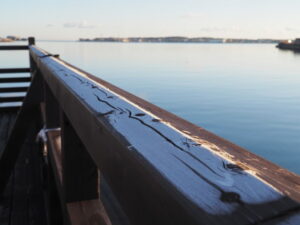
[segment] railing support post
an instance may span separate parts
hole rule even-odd
[[[29,37],[28,40],[29,45],[35,45],[35,38],[33,37]]]
[[[72,202],[90,200],[99,198],[99,175],[98,170],[91,157],[87,151],[64,113],[62,113],[61,118],[61,128],[62,150],[63,181],[63,185],[65,193],[66,202],[68,203]]]
[[[60,127],[60,115],[59,106],[48,85],[45,81],[44,84],[44,93],[45,99],[44,97],[45,105],[45,113],[46,119],[45,117],[46,127],[47,129],[52,128],[56,128]]]
[[[31,76],[32,76],[34,72],[35,72],[37,68],[36,69],[36,64],[31,55],[30,50],[29,52],[30,66],[31,72]],[[35,45],[35,38],[33,37],[28,37],[28,43],[29,47],[31,45]]]
[[[61,200],[59,194],[59,188],[56,184],[54,172],[53,157],[53,150],[50,145],[48,140],[47,145],[48,152],[47,157],[47,198],[48,224],[55,224],[59,225],[66,224],[67,219],[65,215],[66,210],[64,206],[64,201]],[[44,80],[43,84],[44,94],[44,121],[46,129],[57,128],[60,126],[59,105],[53,94],[50,89],[47,83]]]

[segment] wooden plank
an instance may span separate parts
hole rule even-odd
[[[0,83],[11,83],[26,82],[30,82],[31,80],[31,78],[29,77],[0,77]]]
[[[60,193],[63,193],[62,188],[62,165],[61,146],[61,132],[59,131],[54,131],[48,131],[47,134],[47,139],[49,144],[49,148],[48,148],[50,156],[52,159],[55,171],[56,178],[58,186],[58,191],[59,189]],[[62,199],[65,197],[61,197]]]
[[[16,92],[26,92],[28,89],[28,87],[0,87],[0,93]]]
[[[103,205],[112,224],[115,225],[130,225],[130,222],[127,216],[121,206],[119,202],[109,186],[105,180],[105,179],[102,175],[100,178],[101,182],[100,183],[100,198]]]
[[[46,224],[45,208],[44,207],[43,191],[41,163],[41,156],[38,147],[38,143],[36,143],[36,134],[39,127],[38,121],[37,121],[30,124],[30,129],[27,133],[26,140],[23,145],[21,151],[14,167],[14,189],[12,203],[10,224],[13,225],[25,224],[32,225],[41,225]]]
[[[95,199],[99,199],[99,179],[98,170],[87,151],[74,130],[67,117],[63,114],[61,118],[61,127],[62,149],[62,155],[63,177],[63,184],[65,193],[66,202],[75,202]]]
[[[0,70],[0,74],[5,73],[5,74],[12,73],[30,73],[31,69],[30,71],[30,68],[1,68]]]
[[[230,156],[228,148],[235,145],[213,135],[203,139],[203,134],[210,134],[199,127],[194,133],[189,133],[178,130],[175,126],[181,126],[174,121],[172,125],[147,109],[150,104],[139,107],[129,99],[112,91],[107,87],[92,81],[88,75],[69,66],[61,60],[43,56],[48,55],[35,47],[31,47],[31,54],[42,72],[45,79],[76,132],[119,200],[123,208],[133,224],[250,224],[254,224],[262,219],[276,216],[299,206],[300,196],[300,177],[238,147],[234,148],[241,154],[236,158]],[[246,155],[250,154],[253,161],[253,166],[249,157],[243,162],[242,154]],[[255,164],[259,164],[260,170],[254,169]],[[275,173],[266,171],[273,168]]]
[[[187,136],[192,136],[198,144],[208,147],[217,154],[232,160],[237,164],[242,167],[242,169],[250,171],[259,178],[265,181],[274,187],[275,187],[281,192],[289,196],[298,201],[300,201],[300,186],[299,175],[289,171],[271,162],[244,149],[239,146],[204,129],[157,106],[122,89],[110,83],[60,59],[63,64],[76,71],[83,76],[121,96],[131,102],[135,105],[156,116],[162,122],[170,125]]]
[[[44,125],[48,132],[45,131],[47,140],[48,140],[46,145],[47,149],[47,158],[48,166],[47,171],[48,175],[47,196],[46,195],[48,211],[48,224],[55,224],[59,225],[65,224],[69,224],[69,218],[67,214],[67,210],[65,204],[65,198],[63,194],[62,182],[61,178],[61,174],[57,174],[61,171],[61,159],[59,158],[61,154],[57,155],[57,151],[61,149],[60,134],[60,130],[51,128],[58,128],[60,124],[59,113],[59,107],[56,101],[49,90],[47,84],[43,83],[44,95],[44,101],[41,105],[42,117],[43,117]],[[47,129],[52,129],[51,131]]]
[[[56,99],[46,83],[44,83],[44,87],[45,105],[45,124],[47,129],[52,128],[56,128],[60,127],[60,108]]]
[[[47,182],[47,176],[44,171],[45,163],[43,160],[43,152],[40,144],[36,140],[36,135],[39,130],[33,130],[33,140],[27,140],[29,150],[28,153],[27,158],[29,162],[28,165],[28,179],[27,177],[28,185],[27,191],[28,205],[28,214],[27,214],[30,225],[35,225],[46,224],[46,209],[44,196],[44,192],[46,188]],[[40,121],[35,126],[37,129],[40,128]]]
[[[40,87],[41,83],[41,76],[35,75],[32,82],[27,95],[25,99],[22,107],[18,115],[16,120],[15,125],[8,140],[7,144],[4,150],[0,156],[0,193],[3,191],[10,175],[13,169],[21,148],[25,140],[27,132],[29,128],[31,123],[36,120],[40,117],[39,109],[39,105],[42,99],[42,95]]]
[[[10,220],[10,224],[12,225],[16,225],[20,224],[29,225],[28,214],[28,207],[29,203],[28,194],[28,186],[27,188],[28,182],[28,165],[27,167],[28,162],[29,162],[27,157],[26,159],[26,154],[27,156],[29,150],[28,146],[23,145],[22,150],[24,151],[21,151],[17,160],[14,166],[14,181],[13,194]]]
[[[71,225],[83,225],[81,224],[90,225],[111,225],[111,223],[108,217],[104,207],[99,199],[95,199],[93,200],[83,201],[77,202],[67,203],[67,206],[71,221]]]
[[[292,211],[282,215],[278,216],[277,216],[274,218],[269,218],[266,220],[261,222],[260,224],[265,225],[293,225],[300,224],[300,210],[295,210],[297,211]]]
[[[53,187],[53,180],[50,181],[50,185],[53,189],[57,191],[56,193],[52,193],[53,195],[58,194],[59,203],[60,205],[53,209],[49,211],[49,216],[50,224],[70,224],[70,220],[69,216],[65,202],[65,198],[63,190],[62,181],[62,170],[61,147],[61,140],[60,131],[53,130],[46,133],[47,137],[47,147],[49,163],[50,169],[53,170],[48,172],[51,174],[51,179],[54,179],[55,187]],[[54,199],[50,199],[51,206],[53,206],[58,203],[51,200]],[[54,200],[58,200],[56,195]],[[56,214],[55,212],[56,209]]]
[[[4,148],[7,141],[7,135],[10,123],[10,114],[6,113],[0,113],[0,155]]]
[[[50,145],[48,149],[54,166],[54,172],[55,178],[59,192],[61,201],[62,207],[66,207],[67,211],[68,218],[70,218],[70,224],[74,225],[79,224],[111,224],[108,216],[102,202],[98,199],[68,203],[65,205],[63,192],[62,189],[62,182],[63,170],[62,165],[61,140],[60,131],[47,131],[47,137]]]
[[[28,50],[28,46],[26,45],[0,45],[0,50]]]
[[[14,181],[14,174],[12,174],[6,187],[4,191],[1,196],[0,207],[0,217],[1,225],[10,225],[10,218],[12,203],[13,183],[14,185],[13,179]]]
[[[0,113],[9,112],[17,113],[20,109],[22,104],[21,102],[10,102],[6,103],[0,103]]]
[[[7,102],[22,102],[24,99],[24,97],[20,96],[16,96],[2,97],[0,95],[0,103]]]
[[[12,206],[13,191],[14,185],[14,174],[12,174],[12,175],[9,179],[8,183],[3,193],[1,193],[0,200],[0,217],[1,225],[10,225],[10,218]],[[3,150],[7,141],[8,136],[10,132],[11,128],[14,123],[14,122],[16,115],[15,113],[0,113],[0,155]]]

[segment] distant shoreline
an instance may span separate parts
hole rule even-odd
[[[108,42],[129,43],[269,43],[276,44],[284,40],[274,39],[246,39],[224,38],[211,38],[203,37],[193,38],[183,37],[179,37],[173,36],[175,37],[137,37],[121,38],[111,37],[97,38],[91,39],[81,38],[77,41],[82,42]]]
[[[0,42],[13,42],[13,40],[5,38],[0,38]]]

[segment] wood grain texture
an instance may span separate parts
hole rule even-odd
[[[31,80],[31,78],[29,77],[1,77],[0,75],[0,83],[11,83],[26,82],[30,82]]]
[[[2,45],[1,47],[0,45],[0,50],[28,50],[28,46],[26,45],[8,45],[10,46],[6,45]]]
[[[35,134],[36,130],[35,123],[32,123],[29,128],[30,132],[26,133],[26,140],[22,146],[12,172],[5,189],[1,194],[0,205],[0,224],[11,225],[18,224],[27,225],[41,225],[46,224],[45,215],[45,211],[43,199],[43,192],[41,182],[40,157],[37,146],[35,143]],[[5,130],[1,127],[1,134],[6,133],[6,136],[1,136],[1,141],[4,138],[8,138],[11,128],[15,121],[16,114],[8,113],[2,113],[0,117],[0,126],[3,121],[1,118],[6,117],[6,123]]]
[[[70,203],[66,203],[67,212],[70,224],[74,225],[78,225],[89,224],[94,225],[98,224],[105,225],[103,224],[109,225],[111,224],[110,220],[102,203],[99,199],[92,199],[94,200],[80,201]],[[63,174],[62,161],[61,138],[60,131],[50,131],[46,133],[51,147],[51,153],[49,152],[52,156],[55,162],[55,172],[60,180],[58,184],[61,197],[61,200],[65,198],[63,194],[62,185],[62,178]],[[65,202],[61,203],[65,205]]]
[[[46,132],[47,138],[47,147],[48,157],[50,168],[51,170],[52,168],[52,173],[50,172],[52,174],[56,188],[59,199],[61,214],[62,212],[63,222],[65,224],[70,224],[70,219],[66,205],[64,193],[63,188],[62,162],[61,145],[61,138],[60,131],[54,130]]]
[[[17,73],[29,73],[31,71],[30,68],[0,68],[0,74]]]
[[[290,212],[282,215],[280,215],[274,218],[268,219],[261,223],[263,225],[292,225],[299,224],[300,218],[300,210],[291,210]]]
[[[69,212],[72,225],[111,225],[111,223],[108,217],[104,207],[99,199],[95,199],[93,200],[81,201],[77,202],[67,203],[68,212]]]
[[[13,97],[15,96],[10,96],[8,97],[0,97],[0,102],[22,102],[24,99],[25,98],[21,96]]]
[[[67,117],[63,114],[61,117],[61,139],[62,149],[63,183],[64,192],[65,197],[65,201],[69,203],[74,202],[90,200],[97,199],[99,198],[99,177],[98,170],[87,151],[74,130]]]
[[[29,87],[1,87],[0,89],[0,93],[16,92],[26,92],[28,88]]]
[[[12,174],[12,175],[9,179],[5,189],[1,194],[0,197],[0,224],[3,225],[9,225],[10,221],[10,217],[12,206],[12,200],[14,185],[14,174]],[[8,136],[15,119],[16,115],[16,113],[2,113],[4,112],[0,113],[0,155],[3,150],[7,141]]]
[[[41,91],[39,88],[41,83],[41,77],[35,76],[31,85],[28,92],[27,96],[26,96],[22,107],[20,111],[17,116],[15,124],[12,130],[6,145],[4,151],[1,152],[0,159],[0,181],[1,179],[0,188],[0,192],[4,191],[5,186],[14,167],[16,161],[26,138],[28,132],[32,123],[37,121],[40,115],[39,110],[39,105],[42,99]]]
[[[139,107],[157,116],[161,121],[171,125],[179,131],[193,137],[196,142],[202,145],[209,146],[210,149],[223,156],[232,160],[241,167],[246,170],[250,170],[257,176],[271,185],[275,187],[281,192],[287,195],[291,198],[299,202],[300,200],[300,179],[298,175],[279,166],[271,162],[240,147],[233,143],[210,132],[161,108],[110,83],[62,60],[61,61],[66,65],[82,74],[96,83],[100,84],[115,93],[123,97]]]
[[[285,170],[198,127],[175,117],[164,111],[145,102],[138,106],[135,101],[140,100],[128,94],[121,95],[102,83],[94,82],[89,75],[81,72],[59,60],[51,57],[42,57],[47,54],[34,47],[30,47],[31,54],[41,71],[45,79],[84,145],[110,185],[133,224],[255,224],[299,208],[300,193],[299,188],[299,176]]]

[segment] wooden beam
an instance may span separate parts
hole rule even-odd
[[[133,224],[144,224],[148,225],[157,224],[220,224],[229,225],[258,223],[264,219],[283,215],[291,210],[300,207],[300,177],[269,162],[204,130],[181,119],[177,119],[169,113],[144,101],[142,108],[133,102],[134,98],[119,94],[105,85],[92,81],[88,74],[78,70],[57,59],[50,57],[43,57],[49,54],[35,47],[30,47],[31,54],[46,81],[59,103],[74,131],[106,179]],[[184,127],[194,132],[177,129]]]
[[[31,71],[31,75],[33,75],[33,74],[37,69],[36,64],[33,59],[30,53],[29,54],[29,59]],[[28,41],[29,46],[34,46],[35,44],[35,39],[34,37],[30,37],[29,36]]]
[[[62,159],[61,138],[60,131],[47,131],[48,145],[48,149],[51,162],[53,166],[53,170],[56,182],[57,188],[59,190],[59,194],[61,201],[61,207],[65,209],[66,215],[71,225],[91,224],[96,225],[109,225],[111,224],[105,209],[100,199],[89,200],[85,201],[72,202],[70,203],[65,203],[63,191],[62,182],[63,176]]]
[[[25,82],[29,82],[31,81],[31,77],[1,77],[0,75],[0,83],[14,83]]]
[[[58,219],[60,220],[58,224],[61,224],[63,220],[63,224],[70,224],[70,220],[65,200],[62,181],[62,170],[61,147],[61,132],[58,130],[53,130],[46,133],[47,137],[47,149],[48,153],[49,167],[52,171],[49,171],[49,172],[54,180],[55,188],[53,185],[53,180],[51,180],[49,184],[51,185],[48,187],[57,190],[57,193],[59,198],[59,202],[60,206],[49,210],[49,219],[51,223],[48,224],[56,224]],[[55,212],[56,210],[60,211],[59,214],[62,213],[62,219],[58,214],[58,218]],[[57,204],[50,199],[50,202],[52,202],[52,205]],[[56,221],[55,223],[53,222]]]
[[[30,68],[2,68],[4,69],[0,69],[0,74],[3,73],[7,74],[10,73],[30,73]]]
[[[5,46],[7,45],[2,45],[1,47],[0,45],[0,50],[28,50],[28,46],[26,45],[9,45]]]
[[[62,186],[61,163],[61,145],[60,130],[58,129],[60,125],[59,112],[59,106],[56,100],[53,96],[45,82],[43,82],[44,97],[44,101],[41,105],[41,108],[44,125],[47,130],[45,130],[47,141],[46,145],[47,149],[48,175],[47,200],[48,210],[48,224],[56,224],[60,225],[65,224],[70,224],[66,206],[65,199]],[[52,130],[47,129],[57,128]]]
[[[28,87],[0,87],[0,93],[16,92],[26,92],[28,89]]]
[[[23,96],[13,96],[1,97],[0,95],[0,101],[1,103],[6,102],[21,102],[25,99],[24,98]]]
[[[22,104],[22,102],[4,102],[0,104],[0,112],[16,112],[21,108]]]
[[[39,106],[42,99],[42,95],[40,87],[41,87],[41,77],[38,73],[34,77],[30,87],[26,96],[22,107],[16,119],[16,121],[4,150],[0,156],[0,193],[2,193],[14,167],[17,158],[19,154],[21,148],[26,138],[28,130],[33,122],[40,118],[40,113]]]
[[[83,201],[68,203],[67,204],[68,211],[70,216],[71,224],[74,225],[111,225],[111,223],[106,213],[106,211],[102,203],[99,199],[95,199],[93,200]]]
[[[65,194],[66,202],[73,202],[97,199],[99,198],[99,177],[98,170],[96,166],[80,140],[68,119],[64,114],[62,114],[61,121],[62,154],[63,176],[63,185],[65,190]]]
[[[45,100],[44,98],[45,104],[45,124],[47,129],[56,128],[60,127],[60,107],[57,101],[52,92],[48,86],[48,84],[44,82],[44,94]]]

